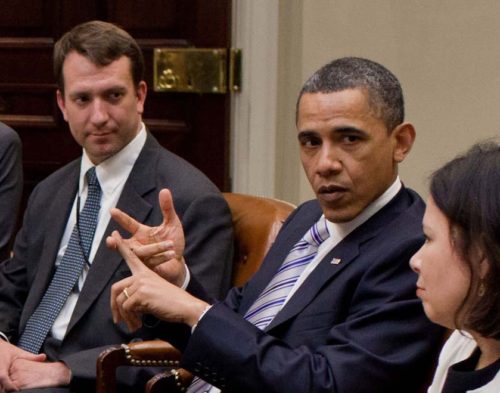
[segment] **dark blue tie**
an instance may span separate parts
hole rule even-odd
[[[38,353],[49,331],[81,274],[85,263],[89,255],[93,239],[100,207],[101,190],[94,166],[87,171],[88,192],[86,201],[81,213],[77,215],[77,223],[73,229],[67,248],[47,290],[35,311],[28,320],[25,329],[18,342],[19,347],[33,353]]]

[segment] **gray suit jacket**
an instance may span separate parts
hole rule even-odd
[[[147,140],[124,187],[117,206],[139,221],[149,225],[158,225],[163,220],[158,202],[158,193],[164,186],[171,190],[176,210],[182,222],[186,238],[185,258],[194,276],[215,296],[220,297],[228,289],[231,271],[232,231],[230,212],[220,192],[202,173],[177,156],[162,148],[152,136],[148,135]],[[0,330],[9,336],[14,343],[38,304],[53,275],[54,263],[64,229],[77,191],[80,160],[76,160],[54,173],[37,186],[30,197],[22,228],[16,238],[13,258],[0,265]],[[114,325],[110,310],[110,289],[112,284],[130,275],[130,271],[118,253],[108,249],[105,244],[105,237],[118,227],[112,220],[107,228],[81,292],[64,339],[60,342],[48,337],[42,349],[53,360],[62,360],[71,368],[74,378],[91,378],[95,376],[95,360],[102,349],[108,345],[127,342],[135,338],[153,338],[142,330],[131,335],[124,324]]]
[[[10,249],[10,242],[16,222],[18,209],[21,196],[23,182],[21,141],[16,132],[4,124],[0,122],[0,262],[9,257]]]

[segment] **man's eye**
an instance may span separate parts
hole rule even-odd
[[[356,142],[360,140],[360,137],[355,135],[347,135],[343,137],[344,142],[351,144]]]
[[[303,137],[305,138],[300,138],[299,141],[300,145],[307,148],[310,148],[318,146],[322,143],[321,142],[319,139],[310,137]]]
[[[88,96],[76,96],[74,100],[76,104],[82,105],[88,102],[89,100]]]
[[[109,99],[112,101],[116,101],[120,99],[123,95],[123,93],[121,92],[111,92],[109,95]]]

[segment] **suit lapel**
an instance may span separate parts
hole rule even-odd
[[[366,222],[354,230],[335,247],[327,255],[307,278],[295,294],[290,299],[265,330],[268,331],[285,322],[299,313],[314,299],[319,291],[327,285],[344,269],[350,264],[354,263],[360,252],[360,246],[367,241],[375,236],[390,222],[404,210],[408,207],[407,191],[403,188],[389,203]],[[336,263],[335,259],[340,259],[340,263]]]
[[[145,222],[154,207],[143,196],[156,189],[154,168],[157,160],[159,146],[152,136],[148,134],[146,142],[127,180],[117,203],[117,207],[126,212],[140,222]],[[124,261],[118,252],[108,249],[106,245],[106,238],[115,230],[120,230],[123,237],[130,237],[128,233],[120,229],[114,221],[110,220],[100,244],[71,318],[68,328],[68,333],[85,314],[96,300],[107,287],[115,272]]]

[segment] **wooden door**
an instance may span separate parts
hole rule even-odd
[[[229,95],[176,93],[158,93],[153,91],[153,48],[158,47],[230,47],[231,0],[1,0],[0,25],[0,120],[10,125],[19,133],[23,143],[24,184],[23,207],[29,194],[37,183],[54,171],[80,155],[82,150],[73,139],[58,109],[55,98],[56,87],[52,71],[52,50],[56,40],[75,25],[89,20],[98,19],[113,22],[127,30],[138,42],[144,52],[146,67],[146,81],[149,87],[144,116],[145,123],[162,145],[183,157],[200,169],[222,190],[229,191],[228,153],[229,141]]]

